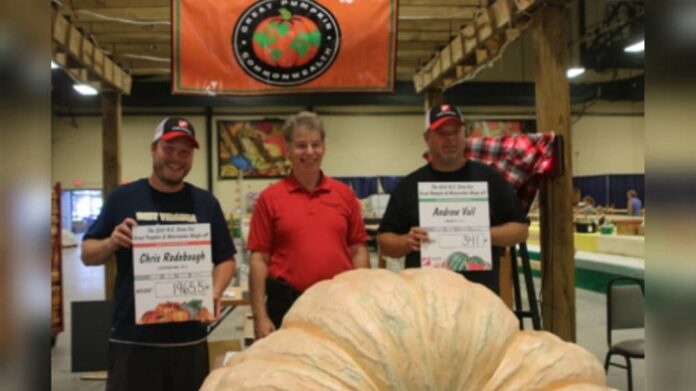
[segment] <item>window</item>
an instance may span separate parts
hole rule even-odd
[[[70,207],[69,215],[71,220],[72,231],[77,233],[86,231],[100,213],[103,203],[102,193],[101,190],[81,189],[77,190],[70,190],[64,191],[63,199]]]

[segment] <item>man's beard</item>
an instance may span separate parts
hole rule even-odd
[[[163,163],[157,163],[153,164],[153,170],[159,181],[169,186],[176,186],[182,183],[187,174],[188,174],[189,170],[187,170],[180,175],[175,178],[166,177],[165,173],[166,167],[166,163],[162,162]]]

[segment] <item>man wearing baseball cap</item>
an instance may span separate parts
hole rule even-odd
[[[115,258],[117,273],[113,294],[114,308],[109,349],[109,370],[106,390],[198,390],[209,371],[208,363],[207,324],[203,321],[194,321],[141,325],[135,324],[135,306],[132,228],[137,225],[207,223],[210,227],[213,284],[212,291],[215,304],[214,319],[219,317],[219,300],[234,275],[236,250],[233,244],[218,200],[208,192],[183,181],[192,166],[194,149],[199,147],[193,125],[183,117],[169,117],[160,122],[156,128],[150,148],[152,171],[149,177],[117,187],[108,197],[97,219],[84,236],[82,246],[82,260],[87,265],[103,265]]]
[[[428,233],[419,226],[418,182],[486,182],[488,186],[493,265],[493,270],[485,271],[467,271],[461,272],[467,279],[484,284],[498,294],[499,289],[499,258],[502,253],[502,248],[524,241],[528,235],[528,223],[512,187],[501,175],[492,168],[482,163],[466,159],[464,152],[466,137],[464,131],[464,120],[458,108],[450,104],[441,104],[430,109],[426,115],[423,136],[429,150],[427,164],[403,178],[392,193],[385,213],[380,223],[378,238],[379,245],[385,255],[393,257],[406,257],[405,264],[407,268],[421,266],[420,243],[429,241]]]

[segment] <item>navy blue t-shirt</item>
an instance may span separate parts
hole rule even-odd
[[[197,223],[210,223],[212,258],[214,265],[233,257],[236,251],[220,206],[216,198],[206,191],[187,183],[182,190],[174,193],[159,192],[150,186],[147,179],[141,179],[135,182],[120,186],[111,193],[104,205],[98,218],[82,239],[103,239],[109,237],[115,227],[129,217],[135,219],[139,225]],[[207,325],[195,321],[141,326],[135,325],[135,310],[132,248],[120,248],[116,251],[117,271],[113,295],[114,305],[111,339],[115,341],[156,344],[179,344],[200,341],[207,336]]]
[[[489,209],[490,225],[495,226],[510,222],[529,223],[512,186],[496,171],[491,167],[478,161],[468,160],[462,168],[453,172],[443,172],[435,170],[430,165],[426,165],[408,175],[401,180],[390,196],[387,208],[381,220],[378,232],[390,232],[398,234],[407,234],[413,226],[419,226],[418,187],[418,182],[486,182],[488,186]],[[498,277],[499,261],[502,249],[498,247],[492,246],[493,271],[465,271],[461,273],[469,280],[485,285],[495,292],[499,292],[499,281]],[[405,268],[421,267],[421,252],[411,252],[405,256]]]

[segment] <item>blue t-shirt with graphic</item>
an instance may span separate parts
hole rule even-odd
[[[98,218],[82,239],[103,239],[110,236],[114,228],[126,218],[133,218],[139,225],[158,224],[210,223],[212,260],[216,264],[231,258],[236,252],[218,200],[208,192],[185,182],[183,190],[173,193],[163,193],[150,186],[147,179],[141,179],[135,182],[120,186],[111,193],[105,203]],[[116,251],[117,267],[116,279],[113,293],[114,307],[111,335],[113,341],[156,344],[178,344],[203,340],[207,334],[207,325],[196,321],[138,326],[135,322],[135,309],[132,248],[120,248]],[[160,215],[166,213],[166,221],[161,220]]]

